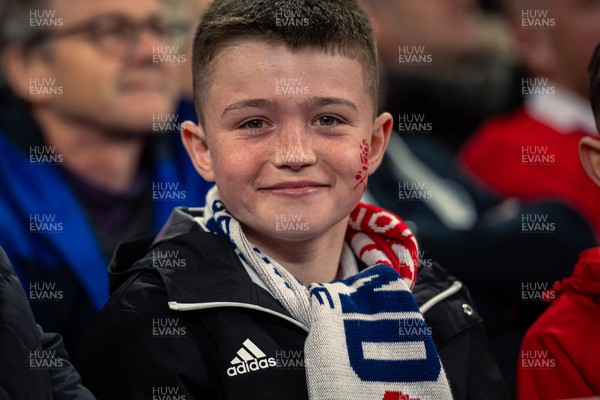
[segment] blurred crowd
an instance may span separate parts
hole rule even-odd
[[[409,223],[419,242],[420,269],[443,268],[470,289],[474,311],[481,319],[495,359],[509,391],[521,399],[556,397],[534,397],[532,390],[557,377],[530,366],[535,353],[548,348],[536,346],[543,329],[524,341],[528,330],[575,279],[574,265],[599,263],[584,251],[596,247],[600,238],[600,187],[588,176],[579,156],[580,139],[598,136],[598,97],[595,119],[589,96],[591,59],[600,41],[600,0],[360,0],[374,27],[379,53],[382,84],[380,110],[392,113],[396,127],[381,168],[371,177],[363,200],[393,211]],[[156,234],[174,206],[202,206],[210,185],[197,175],[183,149],[179,135],[181,121],[197,119],[192,99],[191,44],[194,28],[210,0],[99,0],[94,2],[59,0],[2,0],[0,6],[0,241],[24,289],[35,319],[44,331],[60,333],[70,358],[77,358],[78,347],[109,295],[106,268],[120,242]],[[581,382],[583,389],[563,396],[600,395],[600,369],[596,368],[593,382]],[[599,316],[581,316],[596,320],[586,335],[594,360],[598,359]],[[600,163],[590,150],[591,165]],[[593,294],[597,308],[600,290]],[[580,326],[568,318],[563,324]]]

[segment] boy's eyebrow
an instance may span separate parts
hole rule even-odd
[[[237,110],[248,108],[272,108],[276,105],[270,100],[262,98],[258,98],[256,99],[252,99],[242,100],[229,105],[223,110],[222,116]],[[358,108],[354,103],[349,100],[335,97],[312,97],[306,103],[309,108],[317,108],[329,105],[340,105],[352,108],[354,111],[358,112]]]
[[[246,108],[270,108],[274,106],[274,103],[267,99],[259,98],[257,99],[250,99],[239,101],[235,103],[229,105],[223,110],[222,116],[234,111]]]
[[[358,107],[352,102],[346,99],[331,97],[313,97],[308,100],[307,106],[312,107],[316,108],[325,106],[330,105],[341,105],[349,107],[358,112]]]

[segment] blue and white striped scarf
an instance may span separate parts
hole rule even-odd
[[[360,204],[350,217],[349,231],[352,230],[350,247],[368,267],[358,274],[328,283],[313,283],[306,288],[276,261],[270,258],[247,240],[240,223],[228,212],[215,186],[208,194],[203,224],[212,232],[228,238],[239,257],[255,270],[269,290],[293,317],[310,328],[305,344],[305,361],[309,399],[414,400],[443,400],[452,398],[446,377],[430,333],[410,291],[416,271],[416,242],[408,229],[400,219],[387,211]],[[391,247],[383,249],[374,248],[387,242],[373,236],[377,232],[383,237],[391,229],[402,233],[394,237],[393,246],[401,262],[389,259]],[[408,278],[398,273],[406,267]],[[368,233],[356,231],[362,227],[369,229]],[[397,271],[389,267],[400,265]],[[376,222],[384,220],[384,227]]]

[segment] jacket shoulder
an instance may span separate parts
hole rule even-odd
[[[488,343],[482,324],[482,320],[475,308],[469,291],[462,283],[448,273],[435,262],[419,271],[413,294],[429,328],[437,348],[455,399],[481,398],[502,400],[510,399],[510,394],[504,382]]]

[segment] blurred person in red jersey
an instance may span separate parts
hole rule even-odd
[[[577,148],[581,137],[598,135],[591,108],[587,101],[588,87],[586,69],[596,44],[600,38],[600,1],[528,0],[524,1],[508,0],[507,5],[512,21],[516,43],[522,61],[532,74],[532,78],[523,78],[521,88],[525,101],[524,106],[515,112],[486,122],[465,145],[460,154],[460,160],[466,170],[484,186],[502,197],[515,197],[526,202],[555,199],[565,202],[586,218],[600,238],[600,214],[597,207],[600,197],[600,190],[587,176],[577,157]]]
[[[372,195],[369,200],[405,216],[414,224],[417,236],[430,264],[438,263],[468,286],[473,295],[475,307],[483,318],[486,332],[505,380],[514,393],[516,375],[515,366],[524,333],[546,308],[547,302],[523,296],[521,288],[531,282],[547,285],[570,274],[571,267],[582,250],[597,245],[596,237],[586,221],[574,207],[555,198],[542,198],[529,202],[507,199],[492,188],[480,186],[480,181],[464,174],[448,149],[470,135],[482,121],[499,112],[507,112],[510,108],[491,107],[495,101],[507,107],[515,104],[513,97],[521,98],[521,73],[508,67],[512,57],[483,56],[476,26],[481,17],[474,1],[424,2],[382,0],[364,3],[374,23],[387,79],[386,107],[399,119],[381,168],[371,177],[367,193]],[[510,48],[510,34],[507,27],[505,34],[496,35],[507,40]],[[543,218],[546,223],[528,222],[527,218]],[[502,153],[494,162],[501,163],[506,154]],[[441,82],[452,83],[442,90]],[[496,79],[482,79],[493,75]],[[485,110],[490,113],[482,119]]]
[[[600,396],[600,370],[597,365],[600,351],[600,246],[582,252],[571,276],[555,283],[553,290],[556,300],[528,331],[522,344],[519,362],[517,369],[517,389],[518,399],[543,400]],[[600,186],[600,141],[598,137],[584,136],[579,143],[579,153],[583,167],[594,184]],[[590,95],[597,125],[600,128],[600,44],[590,64]]]

